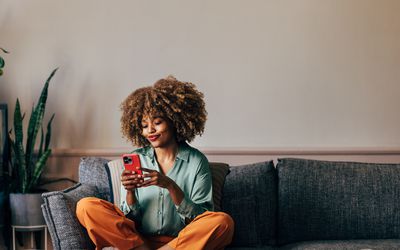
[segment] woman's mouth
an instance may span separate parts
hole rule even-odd
[[[152,136],[148,136],[148,140],[152,142],[156,141],[160,136],[161,135],[154,135]]]

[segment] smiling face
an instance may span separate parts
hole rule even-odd
[[[142,134],[149,142],[153,148],[164,148],[176,143],[175,134],[172,124],[168,120],[161,117],[151,117],[145,116],[147,117],[143,117],[141,124],[142,130]]]

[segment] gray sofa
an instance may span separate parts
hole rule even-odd
[[[231,215],[235,222],[235,234],[230,249],[400,249],[400,164],[380,164],[322,161],[299,159],[279,159],[276,168],[272,161],[246,165],[230,167],[230,173],[226,176],[222,198],[222,210]],[[55,249],[91,249],[93,246],[84,229],[77,220],[74,213],[76,202],[83,197],[94,196],[109,200],[111,195],[104,164],[109,160],[99,158],[84,158],[80,165],[80,183],[66,190],[43,194],[44,203],[42,208]]]

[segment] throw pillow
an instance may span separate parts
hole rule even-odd
[[[213,197],[214,209],[216,211],[221,211],[221,207],[222,193],[225,180],[226,176],[228,175],[230,171],[229,169],[229,165],[224,163],[220,163],[210,162],[210,168],[212,176]]]
[[[120,191],[121,183],[120,178],[122,173],[124,169],[124,167],[122,159],[114,159],[116,160],[109,161],[106,165],[106,171],[108,175],[109,184],[111,192],[110,198],[110,202],[115,204],[118,208],[120,205]]]
[[[229,175],[227,176],[223,191],[222,206],[222,210],[231,216],[235,223],[235,229],[233,241],[229,247],[258,247],[276,244],[277,230],[277,195],[278,183],[277,174],[272,161],[238,166],[233,166]]]

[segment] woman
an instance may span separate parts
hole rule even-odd
[[[77,215],[80,222],[87,230],[90,237],[98,249],[108,246],[112,246],[122,250],[127,249],[222,249],[231,242],[233,235],[233,221],[229,215],[221,212],[213,212],[211,175],[207,158],[198,150],[191,147],[186,143],[203,133],[207,114],[202,93],[197,90],[194,84],[186,82],[181,82],[172,77],[157,81],[153,86],[136,89],[121,105],[123,113],[121,120],[123,135],[135,145],[141,147],[133,152],[140,156],[143,176],[125,169],[121,176],[121,204],[119,208],[106,201],[95,198],[84,198],[77,204]]]

